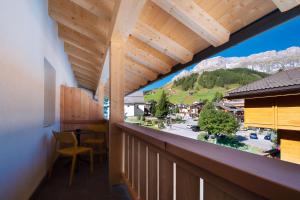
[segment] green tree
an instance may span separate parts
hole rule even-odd
[[[156,110],[157,102],[153,100],[151,100],[150,103],[150,112],[152,116],[154,116],[156,112]]]
[[[214,102],[218,102],[223,99],[223,94],[222,93],[217,91],[215,94],[215,95],[212,101]]]
[[[210,102],[205,105],[200,113],[199,121],[199,125],[201,129],[206,131],[211,134],[225,134],[229,136],[230,136],[236,132],[238,128],[238,123],[234,116],[229,113],[228,113],[221,111],[215,109],[212,103],[211,104]]]
[[[160,119],[166,117],[168,115],[169,111],[169,104],[168,99],[166,94],[163,90],[157,105],[156,108],[155,116]]]

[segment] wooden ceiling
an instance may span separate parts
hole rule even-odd
[[[193,55],[201,51],[210,46],[216,47],[225,43],[230,40],[230,35],[278,8],[283,12],[299,5],[299,0],[140,0],[139,4],[142,5],[139,9],[140,14],[130,30],[129,36],[126,43],[125,64],[125,92],[128,93],[135,90],[153,80],[157,79],[158,75],[168,73],[174,65],[187,63],[193,59]],[[49,14],[58,24],[58,35],[64,42],[64,47],[78,82],[79,86],[95,91],[97,89],[103,66],[105,56],[111,40],[111,30],[115,23],[114,18],[120,11],[116,5],[120,5],[120,0],[49,0]],[[107,94],[109,84],[106,84],[106,92]],[[128,12],[137,12],[138,8]]]

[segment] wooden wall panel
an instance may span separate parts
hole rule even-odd
[[[300,130],[300,95],[291,95],[287,96],[283,96],[263,98],[249,99],[245,99],[245,126],[249,126],[267,128],[277,129],[292,130]]]
[[[60,110],[61,118],[61,130],[74,130],[78,128],[82,129],[86,129],[90,124],[94,124],[103,123],[101,116],[101,110],[98,108],[100,107],[98,102],[92,99],[92,98],[87,92],[83,90],[78,88],[68,87],[61,85],[61,106]]]
[[[294,131],[280,130],[278,131],[280,139],[281,159],[282,160],[295,163],[300,164],[300,132],[298,131]]]
[[[277,98],[277,113],[278,111],[277,118],[278,122],[277,123],[277,127],[278,129],[295,130],[300,130],[300,95],[292,95],[294,96],[289,96],[281,97]]]

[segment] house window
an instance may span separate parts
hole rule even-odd
[[[53,123],[54,125],[55,117],[55,105],[56,85],[56,71],[48,61],[47,59],[44,59],[44,127],[47,127],[52,125]]]

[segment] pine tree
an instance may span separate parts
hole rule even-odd
[[[163,90],[157,105],[156,107],[156,111],[155,116],[158,118],[163,118],[167,116],[169,112],[169,104],[167,96],[165,92]]]

